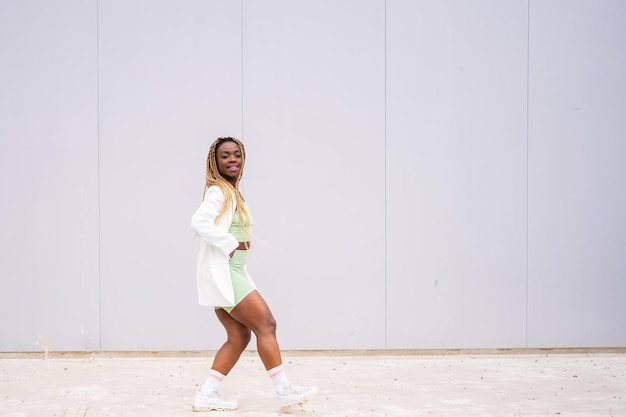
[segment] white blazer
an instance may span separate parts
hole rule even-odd
[[[201,239],[197,263],[197,276],[198,299],[199,304],[206,306],[217,306],[230,307],[234,305],[234,294],[229,265],[229,254],[238,247],[239,243],[235,237],[228,232],[231,223],[236,209],[234,194],[231,201],[233,202],[216,225],[215,221],[224,203],[224,194],[218,186],[212,186],[207,189],[202,203],[192,217],[191,226]],[[245,267],[243,272],[247,279],[251,279]]]

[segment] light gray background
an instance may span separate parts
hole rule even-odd
[[[225,336],[211,310],[196,305],[195,260],[197,246],[188,223],[201,198],[207,147],[219,135],[243,137],[248,153],[243,192],[254,214],[256,238],[248,267],[278,320],[282,349],[355,349],[585,347],[626,347],[626,48],[626,2],[619,0],[461,0],[437,1],[389,0],[228,1],[104,0],[14,1],[0,0],[0,351],[75,350],[198,350],[218,348]]]

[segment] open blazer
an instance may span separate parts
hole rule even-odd
[[[215,221],[224,203],[224,194],[218,186],[212,186],[207,189],[202,203],[192,217],[191,226],[201,239],[197,263],[197,274],[198,300],[199,304],[207,306],[215,306],[232,307],[234,303],[234,293],[230,274],[229,255],[237,248],[239,243],[235,237],[228,232],[236,209],[234,194],[231,201],[233,202],[216,225]],[[251,280],[244,265],[243,272],[246,278]]]

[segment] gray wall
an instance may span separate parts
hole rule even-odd
[[[0,4],[0,351],[75,350],[190,350],[218,348],[225,336],[211,310],[195,304],[195,243],[188,223],[201,198],[206,152],[215,136],[242,136],[249,154],[243,190],[255,217],[255,243],[248,267],[278,320],[282,349],[589,347],[626,346],[626,116],[626,3],[620,0],[467,1],[360,0],[296,1],[36,0]]]

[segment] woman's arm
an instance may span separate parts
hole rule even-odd
[[[209,244],[217,248],[228,256],[238,245],[236,238],[228,232],[233,210],[228,210],[220,220],[218,225],[215,221],[224,203],[224,197],[223,193],[219,187],[214,186],[208,188],[203,201],[197,211],[193,214],[191,224],[192,229],[205,241]]]

